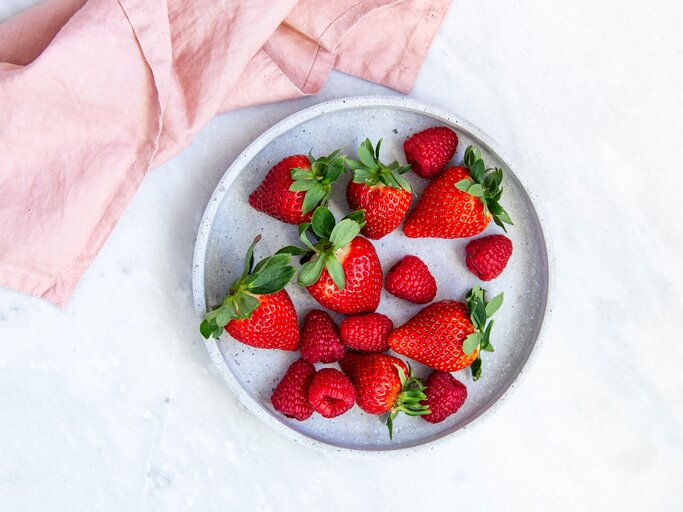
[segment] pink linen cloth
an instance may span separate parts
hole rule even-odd
[[[446,12],[449,0],[79,0],[48,0],[0,25],[0,285],[66,305],[82,273],[94,258],[148,170],[176,155],[215,114],[241,107],[316,94],[332,68],[406,92],[411,88],[421,63]]]

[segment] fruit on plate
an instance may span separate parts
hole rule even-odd
[[[305,223],[299,226],[300,239],[306,248],[290,246],[280,250],[285,253],[303,255],[307,260],[301,267],[298,280],[299,284],[306,287],[312,297],[325,308],[340,313],[349,315],[373,312],[379,304],[382,284],[382,271],[379,259],[372,243],[358,234],[364,224],[363,212],[352,212],[337,223],[332,213],[325,207],[319,207],[314,212],[311,223]],[[310,240],[310,234],[316,239],[315,244]]]
[[[313,414],[314,410],[308,399],[308,391],[311,383],[316,373],[314,366],[300,358],[292,364],[276,387],[271,397],[271,402],[276,410],[288,417],[302,421],[307,419]]]
[[[347,159],[346,163],[353,171],[353,178],[348,184],[346,192],[347,201],[351,211],[364,210],[366,223],[361,233],[371,239],[380,239],[397,228],[405,217],[411,204],[412,196],[410,184],[402,175],[410,170],[410,165],[402,166],[396,161],[387,166],[380,161],[379,154],[382,141],[381,138],[375,148],[367,138],[360,146],[358,150],[358,160]]]
[[[435,279],[424,262],[418,257],[411,255],[407,255],[391,268],[386,276],[384,285],[386,290],[390,293],[395,296],[416,304],[424,304],[433,300],[437,292],[437,287]]]
[[[489,281],[499,276],[505,268],[512,253],[513,248],[511,240],[504,235],[498,234],[487,236],[473,240],[466,245],[466,266],[475,276],[484,281]]]
[[[296,272],[295,268],[289,264],[291,257],[287,254],[277,254],[263,259],[254,266],[254,247],[260,239],[260,234],[254,240],[247,251],[241,276],[232,284],[227,295],[219,307],[207,313],[200,325],[200,332],[207,339],[211,336],[218,339],[224,329],[236,340],[254,347],[288,350],[292,351],[298,348],[300,335],[296,311],[288,293],[283,288],[289,283]]]
[[[379,313],[370,313],[370,314],[347,317],[340,323],[340,331],[342,340],[346,346],[354,350],[365,352],[384,352],[388,350],[388,346],[387,341],[389,333],[393,330],[393,323],[391,319],[384,315]]]
[[[340,371],[333,368],[323,368],[315,374],[308,389],[308,401],[317,412],[326,418],[334,418],[344,413],[353,407],[355,399],[355,390],[349,378]]]
[[[501,186],[503,175],[502,168],[486,169],[479,149],[470,145],[465,152],[464,166],[450,167],[428,184],[415,208],[408,216],[403,228],[404,233],[411,238],[429,237],[438,238],[462,238],[477,235],[487,227],[491,219],[506,231],[505,224],[513,224],[509,216],[499,202],[504,189]]]
[[[334,321],[327,312],[320,310],[312,310],[307,315],[305,319],[301,335],[300,352],[303,359],[311,363],[330,363],[338,361],[343,357],[346,351],[345,345],[342,343],[338,329]]]
[[[493,347],[490,342],[490,334],[494,322],[489,320],[503,303],[503,292],[487,302],[484,290],[477,285],[468,294],[465,303],[452,300],[439,301],[425,307],[407,322],[392,332],[389,337],[388,342],[391,349],[400,354],[415,360],[433,369],[448,372],[454,372],[470,366],[474,380],[478,380],[481,375],[481,365],[480,350],[493,352]]]
[[[420,176],[424,178],[432,178],[444,168],[455,154],[458,142],[457,135],[450,129],[446,127],[433,127],[422,131],[413,135],[404,142],[404,150],[407,161],[411,164],[414,171]]]
[[[284,222],[291,224],[298,224],[310,221],[313,210],[320,204],[326,204],[330,196],[333,182],[337,180],[344,169],[345,157],[340,155],[338,150],[327,156],[316,159],[311,155],[298,155],[288,156],[272,167],[261,184],[249,196],[249,204],[256,209]]]
[[[423,403],[429,407],[430,413],[422,416],[423,419],[431,423],[438,423],[442,421],[459,410],[467,398],[467,390],[464,384],[459,381],[449,373],[441,371],[433,371],[428,377],[425,383],[426,387],[425,389],[426,399]]]
[[[424,385],[420,379],[413,376],[412,372],[406,364],[398,358],[385,354],[364,354],[348,352],[340,363],[341,370],[351,379],[356,391],[356,402],[361,409],[371,414],[383,414],[389,412],[387,423],[391,439],[393,435],[393,421],[400,412],[413,416],[428,414],[430,409],[420,402],[426,400]]]

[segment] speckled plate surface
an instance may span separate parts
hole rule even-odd
[[[446,125],[458,133],[459,143],[454,162],[461,163],[466,146],[478,144],[488,167],[501,167],[505,170],[503,204],[516,224],[508,230],[515,249],[507,268],[499,278],[483,285],[490,297],[505,291],[505,305],[496,313],[492,339],[496,352],[483,354],[483,376],[473,383],[469,369],[453,374],[468,387],[468,400],[456,414],[436,425],[402,415],[396,420],[393,442],[389,440],[386,427],[379,418],[365,413],[356,406],[346,414],[331,420],[316,415],[304,422],[288,419],[274,411],[270,402],[272,390],[291,362],[299,357],[298,352],[253,349],[234,340],[225,333],[221,339],[207,342],[206,346],[219,371],[230,387],[247,407],[277,430],[297,440],[325,449],[366,451],[393,450],[434,442],[465,427],[492,407],[512,385],[521,372],[537,342],[547,307],[549,284],[549,269],[546,243],[538,216],[528,195],[514,171],[491,140],[470,124],[437,108],[406,98],[376,96],[350,98],[319,104],[294,114],[263,133],[230,166],[218,185],[208,205],[199,229],[195,250],[193,274],[194,298],[197,316],[202,317],[207,309],[220,303],[231,283],[240,274],[244,252],[257,233],[264,236],[255,253],[258,260],[285,245],[297,243],[297,229],[250,208],[247,197],[274,164],[288,155],[313,151],[315,156],[327,154],[337,148],[354,158],[357,148],[364,138],[383,139],[382,161],[405,160],[401,145],[407,136],[431,126]],[[478,281],[464,266],[464,250],[468,240],[409,239],[399,230],[374,243],[385,271],[405,254],[415,254],[425,261],[437,279],[438,289],[436,300],[450,299],[463,300],[467,292]],[[383,291],[378,311],[389,316],[398,327],[422,308],[398,299]],[[301,321],[309,310],[318,306],[301,287],[291,284],[287,288],[296,306]],[[342,176],[329,206],[338,218],[348,211],[344,194],[347,177]],[[427,182],[410,172],[408,177],[418,198]],[[417,375],[426,376],[430,370],[413,362]],[[484,234],[502,232],[492,222]]]

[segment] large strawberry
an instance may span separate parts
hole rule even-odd
[[[499,202],[503,191],[501,186],[503,175],[502,168],[486,169],[479,149],[470,145],[465,152],[465,167],[450,167],[429,183],[419,200],[416,207],[409,215],[403,227],[404,234],[409,237],[461,238],[473,236],[483,231],[488,225],[491,219],[506,231],[505,224],[512,224],[510,217]]]
[[[339,155],[339,151],[335,151],[330,155],[316,159],[309,155],[295,155],[284,158],[270,170],[261,184],[249,195],[249,203],[254,208],[286,223],[297,224],[310,221],[312,211],[320,204],[326,204],[330,196],[333,182],[337,180],[344,169],[345,158]]]
[[[390,439],[393,435],[393,421],[399,413],[403,412],[412,417],[430,413],[428,406],[419,403],[427,398],[424,392],[424,385],[421,380],[413,376],[411,371],[403,361],[390,355],[373,353],[369,354],[364,354],[348,352],[340,363],[341,370],[349,377],[356,391],[356,402],[361,409],[371,414],[381,414],[389,412],[387,423],[389,429]]]
[[[300,240],[306,245],[305,249],[290,246],[282,249],[282,253],[303,254],[308,261],[301,266],[298,283],[307,288],[312,297],[324,307],[333,311],[347,315],[373,312],[378,307],[382,284],[382,270],[375,248],[369,240],[358,235],[364,223],[362,212],[353,212],[337,223],[331,212],[326,207],[318,207],[313,215],[311,223],[306,223],[299,226]],[[316,238],[315,244],[308,236],[312,234]]]
[[[466,303],[450,300],[432,303],[420,311],[405,324],[393,331],[389,336],[388,343],[392,350],[434,369],[449,372],[458,371],[470,365],[474,380],[478,380],[481,374],[481,365],[480,350],[493,352],[493,348],[490,342],[490,334],[494,321],[487,321],[503,303],[503,293],[498,295],[488,302],[485,297],[485,292],[477,285],[467,294]]]
[[[381,138],[374,149],[370,140],[366,139],[358,149],[358,161],[347,159],[347,164],[354,172],[353,179],[348,184],[346,194],[348,204],[351,210],[364,210],[366,223],[362,230],[363,234],[371,239],[380,239],[397,228],[403,220],[410,206],[412,197],[410,185],[402,175],[410,170],[410,165],[400,166],[396,160],[388,166],[384,165],[379,159],[379,150],[382,142]]]
[[[298,348],[300,336],[296,312],[288,293],[284,288],[290,281],[296,272],[295,268],[289,265],[291,257],[287,254],[279,254],[263,259],[254,267],[254,247],[261,238],[259,234],[250,246],[245,257],[242,275],[232,284],[227,295],[220,306],[206,314],[200,326],[200,332],[207,339],[211,336],[218,338],[222,333],[224,328],[234,338],[243,343],[258,348],[271,348],[294,351]]]

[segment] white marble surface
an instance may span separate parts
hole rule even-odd
[[[193,240],[205,203],[227,165],[255,135],[292,112],[322,100],[350,95],[393,92],[337,73],[317,97],[218,116],[181,155],[150,174],[66,309],[0,289],[0,511],[274,510],[440,510],[569,511],[582,510],[683,511],[683,273],[679,267],[683,248],[683,214],[678,203],[683,187],[683,38],[683,5],[679,0],[565,1],[522,0],[514,2],[456,0],[410,95],[455,111],[495,137],[518,167],[526,169],[553,243],[556,262],[554,311],[535,364],[509,400],[489,419],[438,448],[390,459],[348,459],[320,453],[280,437],[243,408],[216,374],[196,333],[190,286]],[[0,5],[1,20],[36,0],[4,0]]]

